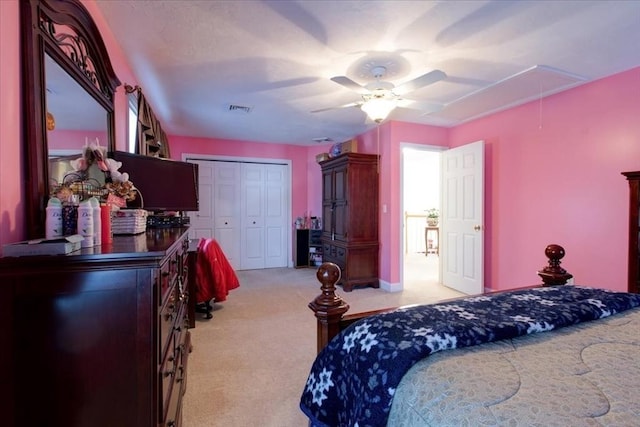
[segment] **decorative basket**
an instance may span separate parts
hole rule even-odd
[[[115,235],[119,234],[122,235],[133,235],[145,232],[146,228],[148,211],[141,209],[120,209],[112,213],[112,233]]]

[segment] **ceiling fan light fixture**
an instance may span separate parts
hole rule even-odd
[[[361,105],[361,110],[365,112],[369,118],[377,123],[379,123],[386,119],[390,113],[397,105],[397,99],[389,99],[381,97],[377,97],[369,100],[365,102]]]

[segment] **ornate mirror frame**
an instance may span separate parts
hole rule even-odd
[[[114,72],[103,40],[90,14],[79,0],[20,0],[23,108],[23,149],[25,164],[24,198],[25,202],[27,235],[29,239],[43,237],[45,233],[46,204],[49,196],[46,87],[45,70],[45,54],[49,56],[81,86],[106,112],[105,118],[108,135],[107,149],[115,150],[114,94],[120,83]]]

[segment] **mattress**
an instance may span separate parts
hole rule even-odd
[[[404,376],[396,390],[387,426],[591,426],[636,426],[640,421],[639,391],[640,387],[640,309],[636,308],[608,318],[567,327],[550,333],[534,334],[511,339],[437,353],[416,363]]]

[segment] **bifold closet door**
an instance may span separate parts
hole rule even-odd
[[[215,238],[218,242],[234,269],[239,269],[241,265],[240,248],[240,163],[211,161],[204,160],[198,161],[194,160],[190,162],[199,164],[199,211],[189,213],[190,219],[190,225],[189,232],[190,238]]]
[[[241,163],[241,186],[242,196],[240,208],[242,215],[241,269],[253,269],[279,267],[287,267],[286,212],[287,171],[286,165],[247,163]]]
[[[283,267],[287,266],[287,209],[290,188],[287,165],[200,160],[191,160],[199,165],[199,183],[200,211],[189,213],[191,220],[189,233],[191,238],[216,238],[235,270]]]

